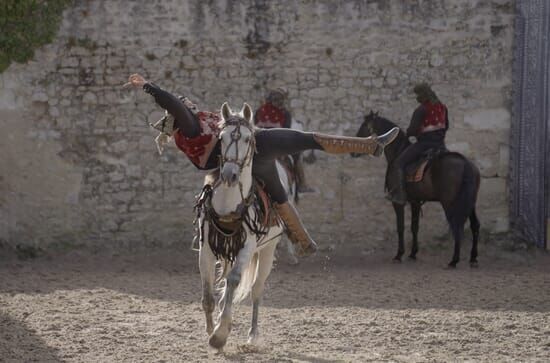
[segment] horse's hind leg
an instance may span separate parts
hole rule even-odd
[[[475,207],[469,217],[470,221],[470,226],[472,233],[472,246],[470,260],[470,267],[477,267],[478,265],[477,259],[478,253],[478,243],[480,227],[480,223],[477,217]]]
[[[460,253],[461,243],[463,236],[464,225],[456,222],[457,217],[451,217],[446,209],[447,218],[449,222],[451,229],[452,234],[454,241],[454,249],[453,256],[451,262],[447,265],[451,268],[455,268],[460,259]]]
[[[212,317],[215,306],[215,302],[213,294],[214,287],[216,258],[212,252],[208,243],[204,243],[201,247],[199,253],[199,267],[202,284],[202,304],[206,320],[206,331],[209,336],[213,330],[213,317]]]
[[[411,229],[413,240],[411,251],[409,258],[414,260],[416,259],[416,255],[418,251],[418,236],[419,226],[420,208],[420,203],[416,203],[412,202],[411,205]]]
[[[274,257],[274,253],[277,243],[271,243],[270,245],[265,247],[259,252],[258,271],[251,292],[251,297],[253,305],[251,327],[248,336],[248,343],[253,344],[257,343],[259,335],[258,328],[258,319],[259,307],[264,289],[266,280],[270,273],[272,268]]]

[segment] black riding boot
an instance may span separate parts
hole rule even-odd
[[[389,190],[387,198],[394,203],[401,205],[405,205],[407,201],[407,198],[405,190],[405,175],[404,171],[400,168],[396,167],[394,171],[393,170],[392,180],[390,180]]]

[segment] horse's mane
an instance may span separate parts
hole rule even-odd
[[[397,155],[406,147],[409,145],[409,142],[404,131],[395,123],[383,117],[378,115],[378,113],[374,113],[366,117],[372,116],[372,119],[371,121],[376,131],[379,135],[387,132],[391,129],[395,127],[399,127],[399,134],[395,143],[395,151]]]
[[[402,132],[404,131],[395,123],[381,116],[377,115],[373,118],[373,122],[375,123],[375,127],[380,130],[381,134],[388,131],[394,127],[399,127],[401,133]]]

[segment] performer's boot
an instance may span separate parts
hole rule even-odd
[[[394,179],[391,184],[393,184],[388,192],[386,198],[393,202],[393,203],[401,205],[405,205],[407,201],[407,198],[405,190],[405,175],[404,171],[400,168],[396,166],[396,170],[393,171],[394,175],[393,176]]]
[[[311,193],[315,190],[308,185],[307,185],[302,161],[300,156],[299,156],[295,158],[294,159],[294,167],[296,176],[297,186],[297,191],[300,193]]]
[[[299,246],[299,250],[298,254],[303,257],[313,254],[317,249],[317,244],[312,239],[303,225],[293,204],[287,201],[287,202],[281,204],[277,203],[273,203],[276,210],[286,226],[288,238],[295,244]]]
[[[340,153],[364,153],[377,156],[382,155],[385,146],[393,142],[399,133],[399,128],[395,127],[381,136],[363,138],[361,137],[353,137],[329,135],[318,133],[314,133],[314,138],[317,143],[322,146],[323,150],[329,153],[339,154]]]

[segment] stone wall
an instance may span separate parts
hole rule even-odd
[[[467,0],[265,1],[261,0],[235,1],[142,1],[82,0],[65,12],[57,40],[37,51],[34,59],[25,65],[14,64],[0,76],[0,118],[3,128],[0,140],[0,239],[8,244],[114,246],[131,247],[188,243],[192,237],[193,201],[203,178],[174,146],[159,157],[153,141],[154,133],[146,124],[162,115],[150,97],[142,92],[124,90],[120,87],[130,73],[139,72],[169,90],[189,96],[205,109],[214,110],[227,100],[237,108],[245,101],[257,108],[266,87],[283,86],[289,90],[292,115],[306,124],[304,129],[351,135],[358,129],[362,116],[371,109],[405,127],[416,104],[410,90],[415,81],[429,81],[449,108],[451,127],[447,136],[450,149],[462,152],[479,166],[483,175],[478,210],[483,227],[492,232],[508,230],[507,178],[510,118],[513,22],[513,0]],[[383,199],[384,160],[371,158],[353,159],[306,152],[306,158],[315,161],[305,166],[308,179],[320,192],[303,197],[299,208],[313,236],[325,247],[395,243],[392,206]],[[440,205],[425,205],[420,237],[426,242],[447,231]]]

